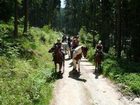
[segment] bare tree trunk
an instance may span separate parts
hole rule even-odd
[[[24,22],[24,31],[22,32],[27,33],[28,27],[28,0],[24,0],[24,17],[25,15]]]
[[[117,33],[116,31],[117,37],[117,46],[116,44],[117,52],[117,57],[120,58],[121,58],[121,54],[122,46],[121,47],[122,43],[121,44],[122,40],[122,36],[121,33],[122,35],[121,30],[121,0],[117,0],[116,4],[117,2],[116,6],[117,4],[117,12],[116,10],[117,14],[117,24],[116,22],[117,26]]]
[[[18,4],[17,0],[15,0],[15,12],[14,16],[15,14],[14,19],[14,37],[16,38],[18,35]]]

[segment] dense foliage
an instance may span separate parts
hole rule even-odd
[[[105,52],[108,52],[110,47],[114,47],[116,51],[116,55],[119,59],[121,56],[121,51],[125,52],[126,56],[129,60],[140,61],[140,46],[139,48],[140,42],[140,29],[140,14],[138,13],[140,5],[140,1],[138,0],[65,0],[66,2],[66,6],[64,10],[64,15],[65,17],[63,22],[63,26],[66,33],[74,35],[78,34],[78,33],[82,26],[86,26],[85,27],[89,33],[93,34],[93,37],[99,34],[99,36],[103,43]]]
[[[56,18],[57,14],[59,14],[60,6],[60,0],[5,0],[0,0],[0,11],[1,9],[0,14],[1,18],[0,21],[5,21],[5,22],[9,21],[9,19],[13,16],[14,18],[15,10],[15,5],[16,1],[17,1],[17,6],[18,18],[20,18],[24,16],[24,12],[25,6],[27,9],[28,7],[29,21],[30,25],[33,26],[42,26],[51,24],[49,25],[56,27],[55,24],[57,23]],[[26,7],[25,5],[25,1],[27,1],[28,6]]]
[[[111,58],[106,59],[103,63],[103,74],[111,79],[116,81],[119,85],[121,88],[123,93],[128,95],[129,94],[133,93],[137,95],[138,97],[140,94],[140,76],[139,72],[140,68],[140,63],[129,62],[125,60],[118,60]]]
[[[57,23],[56,18],[57,14],[59,14],[60,4],[60,0],[0,0],[0,17],[1,15],[0,22],[0,103],[3,105],[17,105],[21,104],[30,105],[40,104],[41,105],[45,104],[48,105],[50,100],[52,97],[52,89],[53,85],[52,80],[55,79],[54,75],[52,76],[53,70],[54,72],[50,54],[49,55],[48,51],[50,47],[55,41],[59,36],[57,32],[53,31],[51,27],[57,27],[55,24]],[[34,27],[31,26],[40,26],[44,28],[40,28]],[[49,26],[43,26],[47,24]]]
[[[29,34],[27,35],[22,34],[22,28],[19,28],[19,37],[15,39],[12,38],[13,25],[7,24],[0,24],[0,54],[0,101],[1,105],[20,105],[18,104],[30,105],[41,104],[41,105],[45,104],[48,105],[50,100],[52,97],[52,93],[53,83],[52,83],[54,79],[52,76],[53,68],[54,68],[51,60],[50,53],[49,55],[48,50],[52,44],[53,43],[54,43],[58,36],[58,33],[52,30],[47,26],[45,26],[41,29],[32,27],[30,30]],[[42,40],[42,36],[44,39],[46,40]]]

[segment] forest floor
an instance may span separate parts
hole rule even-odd
[[[51,105],[140,105],[140,98],[135,98],[131,99],[131,97],[127,97],[121,94],[121,92],[119,92],[119,88],[113,83],[108,79],[104,77],[101,74],[97,79],[95,73],[94,75],[94,71],[95,67],[92,64],[87,61],[87,59],[82,59],[81,62],[81,71],[80,75],[76,74],[72,72],[72,67],[70,66],[71,60],[66,60],[65,65],[65,71],[62,79],[58,79],[54,85],[54,94],[53,98],[51,102]]]

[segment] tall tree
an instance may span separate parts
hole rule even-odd
[[[0,20],[5,21],[3,22],[8,22],[12,15],[13,17],[14,14],[14,2],[15,4],[14,0],[0,0]]]
[[[110,45],[109,44],[110,39],[109,41],[109,36],[111,32],[111,19],[112,21],[111,16],[111,2],[110,4],[109,0],[101,0],[101,5],[100,3],[101,9],[101,26],[100,24],[101,29],[100,32],[101,36],[101,40],[103,40],[104,50],[106,52],[108,52],[109,48]]]
[[[121,5],[122,1],[120,0],[116,0],[116,21],[117,19],[116,24],[116,37],[117,35],[116,45],[117,57],[120,58],[121,57],[122,43],[122,35],[121,30],[122,32],[121,28],[122,29],[121,27],[122,25],[121,24],[121,19],[122,21],[121,17],[122,13],[121,15],[121,10],[122,6]]]
[[[15,6],[14,13],[15,11],[14,16],[14,37],[17,37],[18,35],[18,1],[16,0],[14,0]]]
[[[24,31],[22,32],[27,33],[28,25],[28,11],[29,13],[28,2],[29,4],[28,0],[24,0]]]

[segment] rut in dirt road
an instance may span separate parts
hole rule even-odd
[[[116,86],[112,84],[109,80],[100,76],[96,80],[94,73],[93,75],[94,70],[94,66],[85,59],[82,59],[81,62],[81,71],[80,75],[78,75],[72,74],[72,67],[70,66],[71,60],[66,61],[65,64],[65,73],[63,74],[63,78],[56,81],[54,91],[54,95],[51,105],[139,105],[137,102],[137,104],[132,101],[130,101],[124,97],[123,97],[121,93],[118,92]]]

